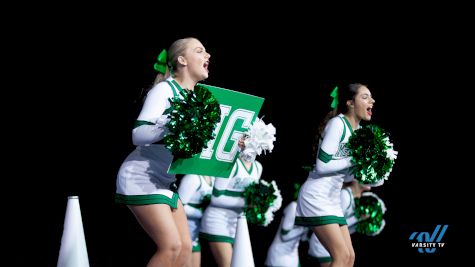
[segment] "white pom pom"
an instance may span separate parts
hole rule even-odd
[[[261,156],[262,152],[266,153],[266,151],[272,152],[274,146],[273,142],[277,139],[275,137],[276,131],[275,127],[270,123],[266,125],[262,119],[257,118],[245,134],[246,138],[244,141],[245,145],[245,148],[242,152],[244,159],[248,158],[254,160],[257,154]]]

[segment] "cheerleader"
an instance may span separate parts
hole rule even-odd
[[[198,82],[207,78],[210,55],[200,41],[194,38],[186,38],[175,41],[168,50],[168,66],[172,75],[164,81],[158,80],[156,84],[148,93],[132,133],[133,142],[137,147],[125,160],[119,170],[117,179],[116,202],[126,204],[135,216],[137,220],[156,245],[156,250],[149,261],[147,266],[183,266],[191,256],[191,241],[185,212],[176,192],[175,176],[167,172],[173,158],[172,154],[164,145],[162,140],[167,132],[166,123],[167,116],[163,114],[166,109],[170,107],[169,99],[176,96],[181,97],[179,91],[185,88],[192,90]],[[157,68],[161,71],[160,77],[168,73],[166,63],[164,63]]]
[[[369,89],[364,84],[351,84],[343,90],[334,92],[337,107],[332,114],[338,113],[338,108],[344,112],[331,118],[325,125],[319,143],[315,167],[301,188],[297,203],[296,224],[310,227],[330,254],[333,260],[330,266],[353,266],[355,257],[348,227],[340,203],[340,195],[344,180],[352,180],[351,169],[352,164],[346,144],[354,129],[359,127],[361,120],[367,121],[371,119],[374,100]]]
[[[237,227],[238,216],[242,213],[245,206],[245,201],[243,194],[246,186],[253,182],[257,182],[260,178],[262,174],[262,166],[257,160],[247,161],[240,155],[233,167],[230,178],[224,178],[216,177],[213,190],[210,204],[205,211],[202,218],[200,232],[200,240],[204,239],[208,241],[214,258],[219,267],[230,267],[233,250],[233,245]],[[241,146],[244,141],[240,140]]]
[[[268,250],[267,257],[265,263],[266,266],[271,267],[275,266],[286,267],[300,267],[299,254],[298,248],[301,240],[308,240],[307,236],[308,232],[308,227],[298,226],[295,225],[295,219],[297,203],[294,199],[286,207],[283,212],[283,216],[272,243]],[[295,195],[295,199],[298,195],[298,190]]]

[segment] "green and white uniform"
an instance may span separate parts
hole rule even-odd
[[[132,139],[136,149],[130,153],[121,166],[117,176],[116,187],[116,195],[115,199],[117,203],[123,203],[129,205],[166,204],[173,208],[177,208],[178,195],[170,189],[176,180],[175,175],[167,172],[173,158],[172,154],[164,145],[161,141],[168,131],[165,125],[168,121],[167,116],[163,114],[166,109],[170,107],[169,98],[176,96],[182,97],[178,92],[182,89],[174,79],[170,77],[165,81],[159,83],[152,88],[148,93],[141,111],[137,119],[135,127],[132,132]]]
[[[192,251],[195,252],[201,251],[201,247],[199,241],[199,230],[203,213],[203,209],[207,208],[203,206],[203,200],[208,197],[211,197],[215,177],[210,177],[210,185],[202,175],[187,174],[183,177],[178,188],[178,194],[184,206],[185,212],[187,216],[188,224],[191,236],[193,246]]]
[[[354,209],[355,211],[355,206],[354,197],[351,188],[347,187],[342,189],[341,194],[341,207],[343,210],[345,218],[347,222],[350,234],[354,233],[358,220],[355,216]],[[308,252],[309,256],[317,259],[320,263],[329,262],[332,260],[330,255],[323,245],[313,233],[309,241],[309,248]]]
[[[262,166],[258,161],[254,161],[248,170],[239,157],[234,165],[230,178],[224,178],[216,177],[213,190],[210,204],[205,211],[202,218],[200,232],[200,238],[213,242],[223,242],[234,243],[237,225],[238,216],[242,213],[245,206],[245,201],[243,194],[245,187],[251,183],[259,180],[262,173]]]
[[[297,201],[291,201],[284,210],[282,218],[276,234],[271,245],[268,250],[267,257],[265,263],[266,266],[295,267],[299,267],[299,256],[298,249],[300,242],[300,240],[306,237],[308,231],[308,227],[299,226],[295,226],[295,216],[297,204]]]
[[[309,173],[309,177],[301,187],[297,203],[296,225],[315,226],[336,223],[340,225],[345,225],[346,223],[340,204],[340,194],[344,180],[351,180],[351,175],[350,168],[352,164],[346,144],[353,131],[352,127],[342,113],[328,121],[322,136],[314,170]]]

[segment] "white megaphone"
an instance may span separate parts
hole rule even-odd
[[[233,252],[232,256],[231,267],[255,267],[253,256],[248,227],[247,222],[245,215],[240,215],[238,219],[235,240],[233,247]]]
[[[80,208],[78,196],[69,196],[68,199],[63,232],[58,260],[57,267],[89,267],[89,263],[85,239]]]

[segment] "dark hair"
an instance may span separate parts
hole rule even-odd
[[[366,85],[359,83],[351,83],[346,86],[342,88],[338,88],[338,106],[334,109],[327,113],[317,129],[317,134],[316,132],[313,149],[313,155],[315,159],[317,152],[318,146],[322,136],[323,132],[328,121],[332,118],[336,116],[340,113],[344,113],[348,112],[348,108],[347,104],[346,104],[348,100],[354,100],[359,88]]]

